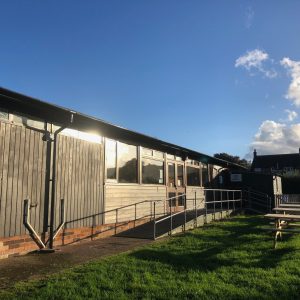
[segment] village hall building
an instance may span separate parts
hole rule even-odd
[[[156,210],[157,214],[172,210],[176,211],[193,204],[184,199],[192,198],[203,199],[203,189],[211,183],[221,170],[240,167],[234,164],[173,144],[129,130],[77,112],[41,101],[0,87],[0,258],[26,253],[39,248],[70,244],[86,238],[97,238],[115,234],[114,223],[120,223],[119,231],[128,228],[135,222],[142,222],[153,214],[153,202],[157,201]],[[201,132],[195,132],[195,139],[201,139]],[[173,201],[163,201],[171,197]],[[63,219],[63,231],[60,226]]]

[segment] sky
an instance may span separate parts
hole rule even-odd
[[[300,1],[220,1],[139,0],[81,1],[77,0],[9,1],[0,0],[1,9],[0,28],[0,86],[93,116],[136,131],[211,155],[222,152],[251,159],[253,148],[257,149],[258,154],[284,153],[299,152],[300,139]]]

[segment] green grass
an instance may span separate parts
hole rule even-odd
[[[300,299],[300,235],[285,235],[283,242],[278,242],[278,248],[274,251],[271,235],[258,229],[267,222],[260,217],[252,216],[239,216],[225,222],[217,222],[204,228],[191,231],[182,236],[175,237],[163,242],[141,248],[135,251],[92,262],[49,277],[43,280],[17,284],[12,290],[0,293],[0,298],[9,299],[116,299],[274,299]]]

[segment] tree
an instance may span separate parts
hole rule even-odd
[[[245,160],[247,159],[242,159],[238,156],[234,156],[227,153],[218,153],[214,154],[214,157],[220,159],[228,161],[234,163],[238,164],[247,168],[248,169],[250,169],[251,165],[250,161]]]

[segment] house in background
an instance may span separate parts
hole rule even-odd
[[[253,160],[251,168],[251,171],[258,173],[268,174],[287,175],[300,175],[300,147],[298,153],[285,154],[263,155],[257,155],[257,151],[254,149],[253,156]]]

